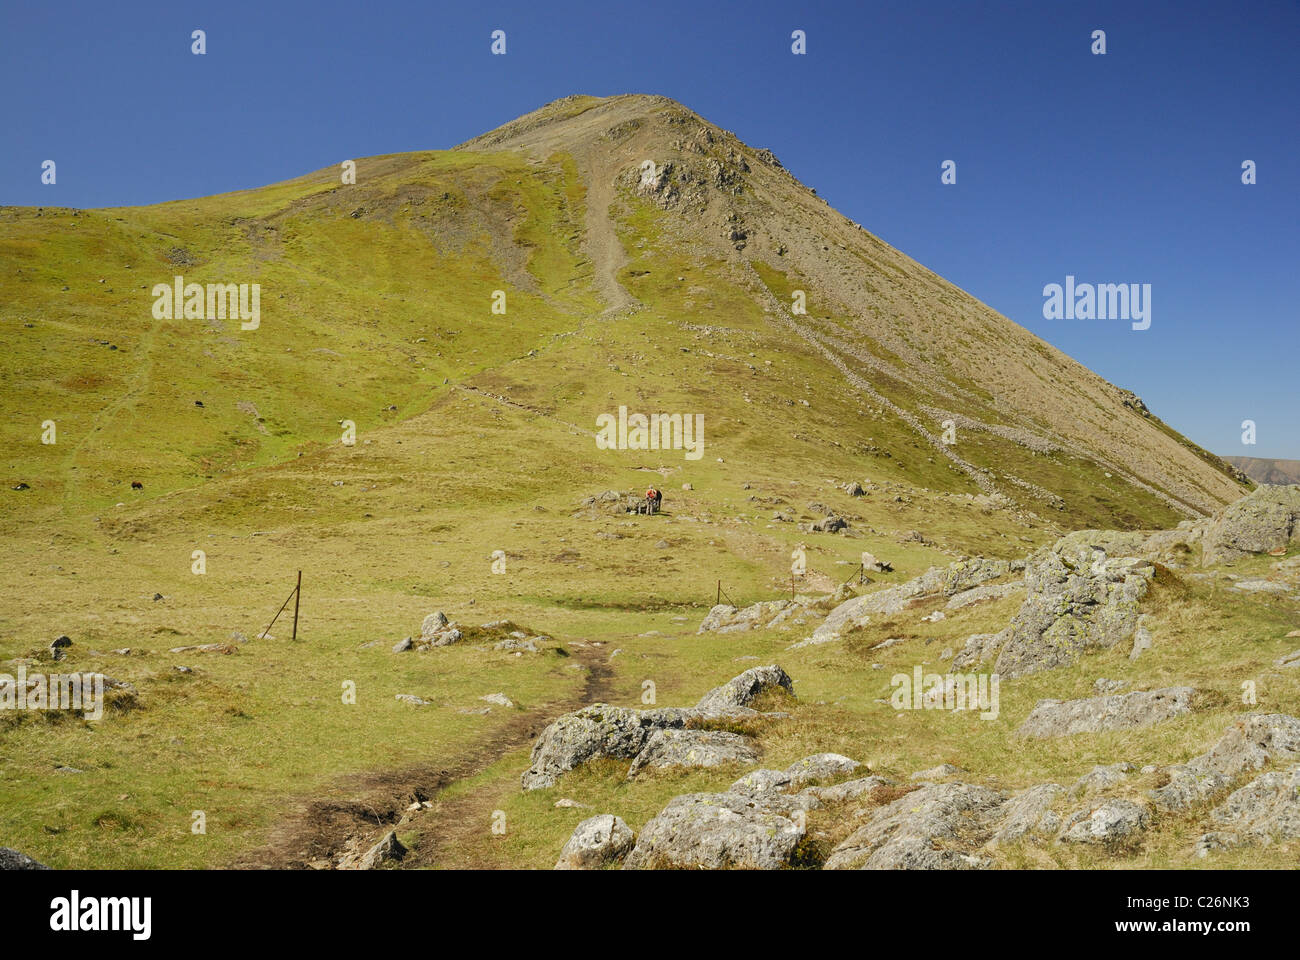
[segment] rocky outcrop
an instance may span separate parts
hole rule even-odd
[[[600,869],[611,865],[622,859],[634,846],[634,833],[621,818],[607,814],[590,817],[578,824],[563,848],[554,870],[579,870]]]
[[[756,763],[759,758],[757,744],[752,738],[731,732],[693,729],[659,729],[650,734],[643,747],[634,758],[627,775],[630,780],[646,767],[664,768],[673,767],[714,767],[730,763],[749,764]]]
[[[1183,812],[1226,791],[1239,776],[1262,769],[1270,760],[1300,761],[1300,719],[1290,715],[1255,713],[1245,717],[1233,724],[1210,750],[1186,763],[1165,768],[1169,781],[1149,794],[1156,807],[1169,812]]]
[[[1132,801],[1123,799],[1109,799],[1090,807],[1077,811],[1068,818],[1061,839],[1067,842],[1113,844],[1129,838],[1145,829],[1149,822],[1149,815],[1145,807]]]
[[[768,691],[781,690],[790,695],[794,695],[792,680],[781,667],[774,665],[750,668],[727,683],[706,693],[696,705],[695,710],[707,714],[714,714],[748,706],[759,695]]]
[[[1214,834],[1201,839],[1198,849],[1238,846],[1249,843],[1267,843],[1275,840],[1300,838],[1300,763],[1285,770],[1270,771],[1229,795],[1223,803],[1211,811],[1210,819],[1218,829]]]
[[[970,849],[989,840],[1004,795],[987,788],[964,783],[927,784],[876,811],[871,818],[834,849],[824,865],[824,869],[981,869],[991,865],[989,858]]]
[[[707,632],[732,633],[760,629],[785,629],[804,624],[811,618],[824,615],[828,610],[854,596],[854,589],[845,583],[832,594],[818,598],[802,595],[793,598],[762,601],[740,608],[727,604],[714,605],[696,632],[702,634]]]
[[[1026,569],[1027,596],[1019,611],[991,647],[1000,649],[994,670],[1003,677],[1020,676],[1074,663],[1085,650],[1108,648],[1132,638],[1139,618],[1138,604],[1154,575],[1154,566],[1148,561],[1133,557],[1110,558],[1103,549],[1071,543],[1066,537],[1049,550],[1033,556]]]
[[[1022,568],[1021,564],[1011,561],[976,558],[957,562],[945,567],[933,567],[920,576],[901,584],[872,592],[846,601],[833,609],[822,624],[817,627],[811,636],[795,646],[813,645],[833,641],[843,633],[868,622],[872,614],[896,614],[915,600],[939,596],[953,596]]]
[[[751,741],[737,735],[715,736],[721,732],[695,729],[685,733],[686,723],[705,724],[743,712],[755,715],[747,706],[762,692],[779,689],[793,696],[793,682],[779,665],[752,668],[705,694],[694,708],[657,708],[644,711],[598,703],[557,719],[544,730],[533,746],[529,767],[520,778],[525,791],[553,786],[563,773],[599,756],[634,760],[632,774],[646,766],[697,766],[725,762],[726,754],[738,762],[753,762],[758,758]],[[648,747],[652,748],[644,759],[639,755]]]
[[[717,794],[687,794],[673,798],[663,810],[643,827],[624,865],[624,869],[776,869],[793,864],[798,846],[806,831],[801,819],[783,815],[762,799],[735,793]]]
[[[1207,565],[1236,559],[1250,554],[1263,553],[1300,542],[1300,485],[1276,486],[1262,485],[1251,493],[1222,509],[1205,526],[1202,538],[1202,564]]]
[[[1068,701],[1040,700],[1017,731],[1017,736],[1043,738],[1143,727],[1191,713],[1195,692],[1194,688],[1183,686],[1144,692],[1136,692]]]

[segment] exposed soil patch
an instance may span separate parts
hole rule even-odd
[[[478,774],[509,752],[528,744],[554,717],[608,697],[610,671],[602,647],[573,647],[573,656],[588,669],[586,681],[579,696],[541,710],[521,713],[477,746],[469,756],[449,766],[434,764],[360,774],[339,779],[330,799],[307,799],[272,832],[266,845],[229,864],[236,869],[308,869],[323,862],[335,863],[351,839],[360,837],[366,847],[378,841],[386,830],[394,828],[413,802],[438,801],[438,795],[454,783]],[[475,866],[471,863],[448,863],[451,852],[461,847],[458,835],[468,830],[480,831],[495,805],[485,791],[477,791],[436,807],[438,815],[425,821],[438,826],[438,833],[424,833],[419,849],[402,861],[405,868],[437,865]],[[418,818],[412,828],[421,827]]]

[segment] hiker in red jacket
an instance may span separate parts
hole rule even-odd
[[[646,490],[647,509],[647,513],[651,514],[659,512],[662,501],[662,492],[653,487]]]

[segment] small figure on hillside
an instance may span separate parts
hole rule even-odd
[[[143,486],[142,482],[138,481],[131,481],[131,489],[136,490],[142,490]]]
[[[662,492],[653,487],[646,490],[647,514],[653,514],[659,512],[662,501]]]

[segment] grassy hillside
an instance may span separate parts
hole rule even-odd
[[[684,198],[699,186],[703,213],[637,186],[636,157],[678,157],[677,177],[708,160],[664,134],[701,135],[660,100],[568,100],[463,149],[360,159],[354,186],[334,167],[263,189],[143,208],[0,210],[0,387],[6,484],[0,494],[0,561],[17,586],[0,614],[0,670],[53,668],[45,646],[62,633],[74,640],[62,669],[95,669],[138,686],[140,707],[93,722],[26,716],[0,718],[0,841],[56,866],[173,866],[305,862],[323,842],[304,823],[358,831],[396,822],[407,802],[433,800],[432,817],[402,831],[424,865],[548,865],[581,811],[550,806],[565,792],[643,812],[686,787],[734,780],[705,773],[630,786],[598,766],[554,793],[517,794],[529,737],[552,717],[598,698],[636,705],[649,678],[661,704],[683,704],[744,668],[743,657],[778,659],[795,678],[801,705],[767,745],[776,761],[833,749],[894,771],[944,761],[963,749],[967,767],[1017,781],[1079,773],[1120,748],[1154,761],[1191,755],[1230,708],[1161,733],[1073,752],[1029,751],[1008,768],[1002,739],[1042,690],[1028,682],[998,726],[927,714],[897,722],[875,702],[891,670],[873,670],[864,645],[905,629],[939,649],[1009,613],[985,606],[940,623],[885,623],[837,651],[782,652],[797,635],[694,636],[719,587],[741,604],[789,591],[791,550],[804,543],[810,568],[797,589],[828,592],[852,575],[863,549],[893,561],[896,580],[965,554],[1015,558],[1075,527],[1161,527],[1233,497],[1234,483],[1162,425],[1150,425],[1086,370],[1052,387],[1151,442],[1120,464],[1113,437],[1090,447],[1064,435],[1052,413],[932,345],[916,360],[926,329],[902,303],[975,317],[957,341],[992,345],[995,315],[865,234],[857,278],[887,293],[852,302],[834,253],[819,272],[811,249],[767,250],[753,209],[743,251],[718,228],[736,197],[775,207],[789,176],[749,156],[747,177],[721,130],[710,134],[725,185],[675,180]],[[1232,653],[1247,641],[1269,646],[1286,615],[1275,600],[1238,605],[1203,636],[1190,629],[1212,598],[1169,590],[1168,617],[1183,637],[1156,667],[1228,690],[1247,666]],[[155,319],[151,289],[179,274],[189,283],[261,283],[261,326],[248,331],[231,319]],[[597,449],[596,417],[619,410],[704,415],[705,453]],[[506,619],[546,641],[523,657],[473,644],[408,655],[390,649],[438,608],[466,626]],[[583,498],[652,484],[667,491],[661,517],[595,511]],[[302,569],[304,582],[298,643],[283,620],[258,639]],[[803,533],[796,524],[821,518],[820,503],[849,520],[854,537]],[[797,193],[799,231],[820,215],[829,240],[850,228]],[[228,640],[234,630],[251,639],[224,654],[168,650]],[[952,449],[934,440],[945,417],[960,421]],[[808,315],[788,314],[793,289],[808,291]],[[497,808],[515,825],[503,838],[487,829]],[[895,319],[891,334],[863,320],[875,312]],[[207,813],[207,835],[190,833],[193,811]],[[494,691],[516,703],[479,714]],[[1051,351],[1020,330],[1016,349]],[[45,420],[56,422],[56,443],[41,443]],[[1175,862],[1173,841],[1149,862]]]

